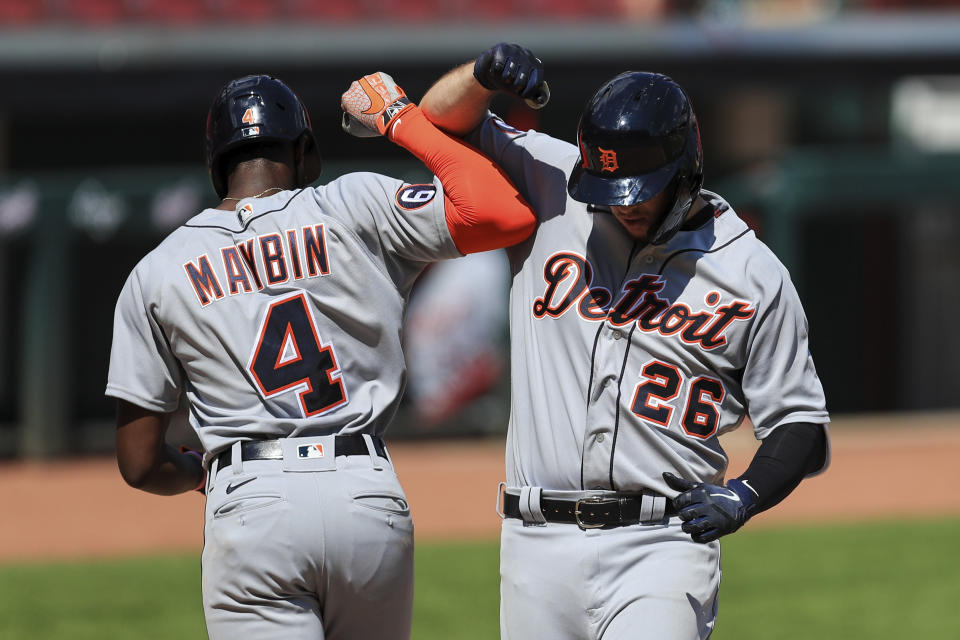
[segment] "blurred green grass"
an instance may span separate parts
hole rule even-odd
[[[713,640],[810,639],[878,640],[911,637],[935,639],[960,639],[960,518],[946,520],[867,523],[853,525],[744,530],[724,540],[719,622]],[[150,557],[59,563],[18,563],[0,567],[0,640],[83,640],[88,639],[163,640],[205,637],[199,594],[200,566],[198,555],[163,555]],[[498,638],[498,550],[496,541],[464,543],[420,543],[416,555],[416,586],[413,639],[419,640]]]
[[[910,518],[902,522],[887,522],[812,528],[744,530],[726,539],[723,545],[720,611],[714,640],[774,638],[784,640],[819,638],[853,640],[918,638],[944,640],[960,638],[960,553],[956,550],[960,537],[960,519],[920,521]]]

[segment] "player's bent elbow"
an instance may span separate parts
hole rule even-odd
[[[115,438],[117,463],[122,477],[129,486],[143,490],[148,490],[165,458],[164,448],[162,444],[169,420],[169,414],[153,411],[119,399],[117,405],[117,427]]]
[[[460,139],[464,139],[481,124],[486,114],[486,110],[480,111],[476,114],[463,114],[452,112],[443,112],[421,103],[421,110],[432,124],[445,133]]]
[[[487,218],[481,221],[477,220],[472,211],[459,210],[455,216],[451,216],[448,208],[448,227],[455,244],[462,254],[476,253],[513,246],[528,239],[536,229],[537,220],[531,209],[524,204],[505,215]]]
[[[135,489],[144,490],[150,483],[153,473],[153,465],[131,460],[118,456],[118,467],[121,475],[126,484]]]
[[[126,484],[136,489],[148,491],[155,480],[161,461],[157,451],[147,448],[136,448],[121,440],[118,444],[116,454],[118,467],[121,475]]]
[[[454,241],[461,253],[468,254],[506,248],[517,244],[527,239],[531,234],[534,228],[532,224],[528,227],[512,229],[491,229],[481,233],[476,230],[469,234],[464,234],[459,237],[455,236]]]

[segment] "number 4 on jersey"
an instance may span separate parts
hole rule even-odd
[[[301,294],[271,304],[264,320],[257,344],[248,367],[263,396],[268,398],[290,391],[299,390],[299,402],[305,417],[321,414],[344,404],[347,400],[333,347],[321,343],[306,302],[305,295]]]

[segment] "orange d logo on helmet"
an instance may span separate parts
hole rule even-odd
[[[619,167],[617,160],[617,153],[613,150],[609,150],[598,147],[600,154],[599,158],[601,165],[600,169],[603,171],[615,172]]]

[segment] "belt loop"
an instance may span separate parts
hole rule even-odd
[[[381,437],[381,442],[384,454],[385,459],[390,463],[391,469],[394,466],[391,454],[382,438]]]
[[[645,493],[641,495],[640,506],[640,522],[644,522],[659,521],[664,519],[666,510],[666,496],[654,495]]]
[[[368,434],[364,433],[362,437],[366,445],[374,470],[379,471],[383,470],[383,466],[380,461],[375,449],[372,437]]]
[[[653,495],[654,509],[654,520],[663,520],[666,518],[667,498],[661,495]]]
[[[519,499],[519,509],[525,525],[545,525],[547,521],[541,509],[540,500],[542,489],[539,487],[532,487],[526,486],[521,488]]]
[[[502,507],[502,501],[504,500],[505,496],[504,490],[506,486],[506,481],[500,481],[497,486],[497,495],[495,505],[495,511],[501,520],[504,520],[506,517]]]
[[[209,462],[208,473],[207,475],[208,479],[208,484],[207,488],[208,494],[210,490],[217,473],[219,472],[219,454],[211,457]]]
[[[232,446],[231,455],[232,461],[231,468],[234,475],[240,475],[243,471],[242,441],[235,441]]]

